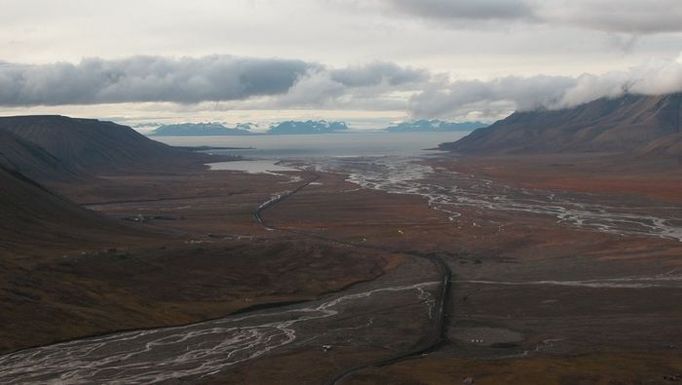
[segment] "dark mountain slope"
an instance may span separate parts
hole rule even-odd
[[[173,165],[200,162],[209,156],[171,147],[152,140],[138,133],[131,128],[113,123],[91,119],[77,119],[60,116],[17,116],[0,118],[0,131],[4,131],[5,140],[10,141],[8,133],[19,139],[19,144],[13,143],[13,151],[5,151],[5,145],[1,148],[5,158],[4,162],[24,172],[32,178],[42,178],[46,168],[56,171],[50,174],[55,178],[66,177],[70,174],[85,175],[106,172],[159,168],[163,168]],[[32,157],[26,156],[26,152],[34,153]],[[35,147],[26,147],[27,143]],[[25,150],[17,150],[23,146]]]
[[[31,249],[42,248],[76,241],[80,245],[86,245],[92,242],[108,241],[114,235],[135,237],[140,233],[128,228],[94,212],[84,209],[60,196],[53,193],[17,171],[0,165],[0,211],[2,215],[0,222],[0,256],[4,253],[14,254]]]
[[[638,152],[656,141],[663,141],[657,145],[674,150],[674,146],[666,147],[666,140],[674,140],[674,136],[680,132],[682,94],[658,96],[628,95],[619,98],[611,99],[604,98],[572,108],[554,111],[542,111],[516,112],[486,128],[478,129],[468,136],[456,142],[440,145],[444,149],[464,153],[496,154],[511,153],[601,152]]]
[[[15,135],[8,131],[0,130],[0,165],[8,169],[18,171],[26,175],[43,180],[49,180],[56,176],[69,177],[75,176],[75,172],[66,167],[64,163],[45,150]]]
[[[678,133],[676,134],[668,135],[654,141],[638,149],[638,153],[645,156],[673,156],[682,157],[682,133]]]

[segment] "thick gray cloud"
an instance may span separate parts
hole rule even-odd
[[[380,0],[383,4],[400,13],[445,23],[453,27],[465,27],[470,28],[476,25],[469,22],[492,20],[517,20],[543,23],[553,26],[563,25],[609,32],[636,34],[647,34],[682,31],[682,1],[672,0],[523,0]]]
[[[427,80],[429,76],[428,72],[420,69],[399,66],[393,63],[382,62],[378,62],[362,66],[353,66],[341,69],[331,70],[331,79],[346,86],[357,87],[377,86],[383,84],[394,86],[418,82]]]
[[[473,113],[482,118],[494,118],[511,110],[550,109],[569,107],[603,97],[615,97],[627,92],[642,94],[662,94],[682,91],[682,64],[680,60],[651,62],[628,70],[576,76],[508,76],[487,80],[452,80],[446,75],[387,62],[373,62],[365,65],[336,68],[297,60],[245,58],[230,56],[215,56],[175,59],[148,56],[116,60],[88,59],[77,64],[61,63],[34,65],[0,63],[0,106],[76,105],[149,102],[170,102],[180,104],[194,104],[217,101],[226,102],[234,109],[351,109],[371,111],[385,110],[404,111],[421,118],[447,117],[456,119]]]
[[[545,2],[538,2],[535,7],[543,19],[550,23],[558,24],[563,23],[596,30],[635,34],[646,34],[682,31],[682,2],[678,0],[602,0],[598,1],[590,0],[554,0]]]
[[[12,106],[23,105],[48,105],[164,101],[183,103],[193,103],[203,101],[236,100],[256,96],[286,93],[300,77],[318,66],[295,60],[241,58],[229,56],[210,56],[199,58],[172,59],[160,57],[139,56],[121,60],[86,59],[77,64],[59,63],[40,65],[31,65],[0,63],[0,105]]]
[[[514,110],[531,110],[540,108],[555,109],[568,108],[604,97],[617,97],[627,93],[653,95],[682,92],[682,64],[679,60],[653,62],[624,71],[608,72],[600,75],[584,74],[577,77],[536,75],[529,77],[509,76],[488,81],[461,81],[432,83],[423,91],[410,98],[409,108],[412,115],[416,117],[450,117],[463,116],[474,111],[490,113],[502,113]]]
[[[90,104],[134,102],[160,102],[193,103],[208,101],[221,101],[242,100],[262,96],[281,96],[282,105],[311,105],[320,104],[349,93],[354,89],[371,89],[370,94],[386,92],[394,88],[427,81],[430,75],[426,71],[382,62],[336,69],[296,60],[242,58],[230,56],[211,56],[199,58],[172,59],[160,57],[141,56],[120,60],[86,59],[78,64],[62,63],[31,65],[0,63],[0,105],[11,106]]]
[[[431,80],[432,74],[426,70],[409,67],[402,67],[393,63],[381,62],[376,62],[365,65],[345,67],[337,69],[322,67],[317,68],[300,77],[286,94],[249,103],[250,107],[271,108],[314,108],[378,110],[395,109],[406,110],[406,97],[395,99],[392,94],[396,92],[413,92],[422,90]]]
[[[529,19],[533,18],[533,11],[524,0],[478,0],[474,1],[466,0],[384,0],[398,11],[422,17],[443,20],[461,20],[465,19],[476,20],[507,19]]]
[[[78,64],[62,63],[31,65],[0,63],[0,105],[11,106],[90,104],[136,102],[172,102],[186,104],[210,101],[241,101],[256,97],[271,97],[260,104],[292,107],[330,105],[338,103],[340,98],[350,99],[355,95],[373,98],[396,89],[406,89],[427,81],[430,75],[427,71],[383,62],[376,62],[365,65],[334,69],[319,64],[293,60],[241,58],[230,56],[209,56],[200,58],[171,59],[160,57],[136,57],[120,60],[86,59]]]

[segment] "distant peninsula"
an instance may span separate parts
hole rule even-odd
[[[466,122],[456,123],[439,120],[415,120],[413,121],[403,122],[386,128],[385,131],[394,133],[409,132],[434,132],[467,131],[472,131],[479,128],[488,126],[489,125],[481,122]]]
[[[252,124],[248,123],[238,124],[233,128],[227,127],[219,123],[181,123],[181,124],[162,125],[150,133],[148,134],[151,136],[237,136],[254,135],[255,133],[251,131]]]
[[[226,126],[220,123],[185,123],[166,125],[160,126],[148,134],[150,136],[236,136],[259,135],[290,135],[313,134],[324,134],[344,132],[348,131],[349,127],[345,122],[320,120],[317,121],[310,120],[306,121],[285,121],[272,124],[267,131],[260,131],[252,130],[258,126],[252,123],[241,123],[232,128]]]
[[[310,120],[306,121],[287,121],[281,122],[270,127],[268,134],[279,135],[302,134],[324,134],[344,132],[349,129],[348,125],[344,122],[334,121],[327,121],[323,120],[315,121]]]

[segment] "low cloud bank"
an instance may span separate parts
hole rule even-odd
[[[171,102],[188,104],[206,101],[221,101],[244,100],[254,97],[284,95],[297,86],[313,93],[308,98],[326,98],[345,93],[348,88],[395,87],[426,79],[429,75],[424,71],[402,67],[389,63],[373,63],[363,66],[338,69],[329,69],[321,65],[297,60],[247,58],[230,56],[213,56],[175,59],[161,57],[139,56],[120,60],[86,59],[77,64],[61,63],[31,65],[0,62],[0,105],[15,106],[86,104],[137,102]]]
[[[311,64],[296,60],[242,58],[227,56],[212,56],[200,58],[173,59],[141,56],[121,60],[85,59],[78,64],[60,63],[40,65],[27,65],[7,63],[0,63],[0,105],[53,105],[161,101],[184,103],[193,103],[210,100],[236,100],[261,95],[285,93],[299,77],[311,69]]]
[[[65,63],[31,65],[0,63],[0,106],[17,107],[154,102],[168,102],[191,106],[206,102],[220,102],[230,109],[295,109],[299,108],[344,110],[403,111],[415,118],[445,118],[458,120],[497,119],[515,110],[529,110],[539,108],[556,109],[570,107],[602,97],[616,97],[626,93],[643,94],[664,94],[682,91],[682,60],[656,61],[624,71],[609,72],[601,75],[587,74],[576,77],[539,75],[528,77],[510,76],[489,80],[451,80],[446,75],[384,62],[338,68],[297,60],[244,58],[229,56],[209,56],[198,58],[133,57],[119,60],[87,59],[77,64]]]
[[[586,74],[576,77],[538,75],[530,77],[509,76],[486,81],[468,80],[449,82],[432,83],[423,91],[410,98],[409,108],[412,115],[416,117],[443,117],[462,116],[474,110],[491,115],[508,113],[513,110],[554,109],[568,108],[604,97],[617,97],[629,93],[635,94],[654,95],[682,92],[682,64],[678,61],[659,61],[632,68],[627,71],[616,71],[598,75]]]

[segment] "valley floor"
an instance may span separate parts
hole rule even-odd
[[[678,165],[649,165],[645,168],[606,157],[515,158],[505,159],[439,157],[428,159],[345,159],[318,164],[318,171],[284,172],[280,175],[254,175],[224,171],[106,177],[87,184],[53,186],[74,201],[154,236],[117,246],[114,238],[106,249],[80,248],[75,243],[57,246],[52,252],[26,250],[42,257],[37,265],[15,255],[2,273],[5,296],[0,313],[4,351],[115,331],[177,325],[215,319],[199,326],[110,335],[102,345],[96,338],[0,356],[0,383],[15,383],[60,378],[71,383],[104,383],[123,378],[125,383],[275,384],[668,384],[679,380],[682,373],[682,225],[682,174]]]

